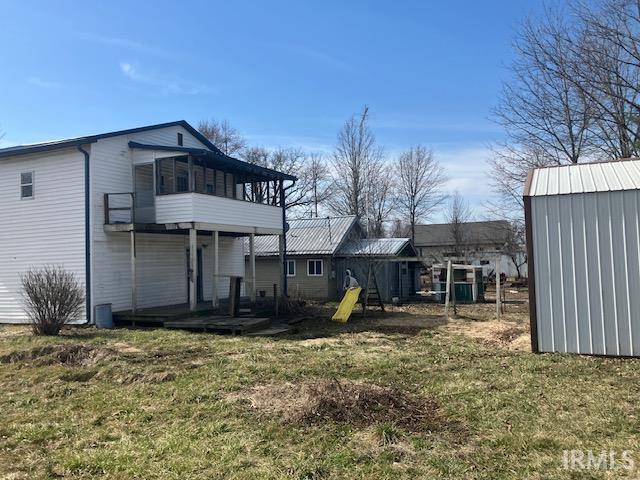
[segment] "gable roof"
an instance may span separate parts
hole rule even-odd
[[[541,196],[628,190],[640,190],[640,159],[623,159],[614,161],[575,164],[534,169],[530,171],[525,186],[524,196]]]
[[[353,257],[365,257],[369,256],[382,257],[394,257],[404,253],[404,256],[418,256],[411,243],[409,238],[378,238],[376,239],[357,239],[347,240],[337,253],[338,256]]]
[[[498,220],[494,221],[467,222],[462,224],[463,238],[463,243],[468,245],[479,244],[503,244],[506,240],[509,227],[509,222],[505,220]],[[416,225],[415,238],[415,246],[451,246],[455,245],[451,229],[451,224],[441,224]]]
[[[339,247],[343,244],[357,223],[357,218],[353,215],[347,216],[289,220],[289,229],[286,235],[287,243],[287,256],[306,255],[334,255]],[[277,234],[268,236],[256,236],[254,242],[255,256],[279,256],[279,240]],[[245,253],[248,254],[248,239],[245,243]]]
[[[12,156],[23,155],[78,146],[96,142],[101,139],[123,135],[138,133],[146,131],[175,126],[181,126],[184,128],[208,148],[214,152],[224,155],[219,149],[196,129],[184,120],[180,120],[172,122],[164,123],[93,135],[31,144],[14,146],[0,149],[0,158]]]

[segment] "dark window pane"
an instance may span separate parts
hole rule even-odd
[[[31,184],[33,180],[33,177],[32,172],[23,172],[25,173],[21,173],[21,184]]]
[[[32,185],[26,185],[21,187],[21,197],[24,198],[28,198],[33,196],[33,189]]]

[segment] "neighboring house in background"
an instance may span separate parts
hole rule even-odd
[[[355,216],[334,217],[290,220],[287,235],[287,259],[286,264],[288,291],[290,296],[318,300],[336,299],[341,296],[345,270],[350,268],[362,286],[366,284],[368,265],[374,265],[383,301],[390,301],[392,297],[407,298],[415,293],[418,285],[419,265],[417,255],[409,239],[364,239],[365,234]],[[277,236],[265,236],[255,238],[256,278],[257,296],[273,296],[273,285],[280,289],[279,265],[280,261],[278,248],[279,240]],[[245,242],[245,254],[249,253],[248,242]],[[247,270],[250,261],[247,255]]]
[[[505,244],[510,240],[511,230],[511,224],[506,220],[468,222],[461,225],[462,244],[459,248],[461,255],[456,255],[456,244],[451,224],[416,225],[415,247],[425,264],[429,265],[443,263],[450,259],[460,261],[465,260],[470,264],[483,266],[483,271],[485,275],[495,270],[496,259],[500,258],[501,271],[510,276],[517,276],[517,270],[510,256],[505,253]],[[527,275],[525,247],[523,243],[516,254],[522,277]]]
[[[228,157],[184,120],[168,123],[64,140],[0,149],[0,322],[25,322],[21,294],[20,274],[33,267],[54,263],[73,273],[85,289],[87,301],[83,317],[89,320],[96,305],[110,303],[115,311],[188,303],[193,310],[199,301],[214,301],[228,295],[229,276],[245,276],[242,236],[281,235],[283,231],[283,208],[279,197],[285,181],[295,181],[294,177]],[[264,192],[266,187],[271,194],[260,199],[255,191]]]

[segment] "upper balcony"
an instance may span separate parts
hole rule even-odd
[[[134,192],[105,194],[104,202],[105,214],[105,231],[137,230],[173,230],[191,228],[234,233],[279,234],[283,232],[284,181],[295,181],[295,177],[237,160],[212,151],[177,147],[141,146],[156,149],[171,149],[170,153],[150,163],[134,165]],[[130,145],[134,148],[140,148],[140,144]]]

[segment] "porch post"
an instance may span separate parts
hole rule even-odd
[[[134,314],[137,308],[136,276],[136,246],[135,231],[133,228],[130,232],[130,255],[131,277],[131,309]]]
[[[255,252],[254,242],[255,238],[255,234],[251,232],[249,240],[249,246],[250,272],[251,284],[250,299],[251,303],[255,303],[256,299],[256,275]]]
[[[218,231],[212,231],[213,243],[213,264],[212,299],[212,305],[214,308],[218,308],[219,304],[217,283],[219,278],[219,235]]]
[[[284,235],[278,235],[279,243],[279,253],[280,275],[280,295],[286,295],[285,291],[286,273],[286,265],[284,249]]]
[[[190,268],[189,283],[190,281],[189,298],[190,310],[195,311],[197,307],[197,274],[198,276],[197,268],[197,231],[194,227],[189,230],[189,262]]]

